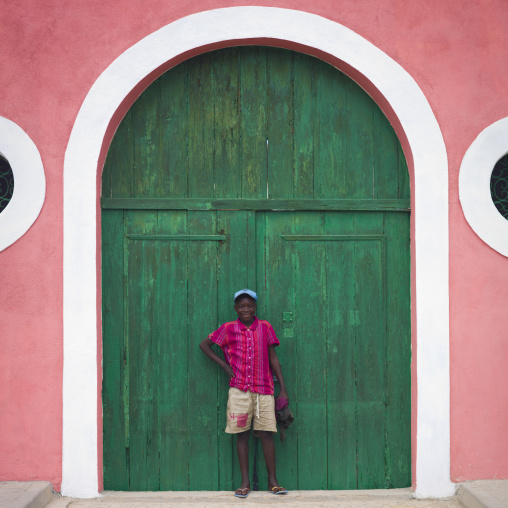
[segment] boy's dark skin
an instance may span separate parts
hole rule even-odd
[[[261,439],[268,475],[268,486],[270,490],[274,487],[279,486],[276,476],[275,449],[272,432],[264,431],[259,431],[259,436]],[[250,429],[237,434],[237,451],[242,478],[241,489],[250,489],[249,468],[249,441]],[[254,299],[248,295],[240,295],[235,301],[234,308],[241,322],[248,328],[253,324],[256,311],[256,303]],[[218,356],[212,349],[213,342],[207,337],[201,342],[200,347],[203,352],[211,359],[221,366],[229,377],[234,377],[233,370],[229,364]],[[277,378],[281,388],[280,392],[276,399],[281,398],[288,398],[279,362],[274,347],[270,345],[269,350],[269,355],[270,367]]]

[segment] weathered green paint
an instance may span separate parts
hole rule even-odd
[[[288,241],[348,241],[352,240],[356,241],[367,240],[385,240],[385,234],[373,235],[332,235],[324,234],[322,235],[281,235],[281,239]]]
[[[165,73],[144,92],[120,124],[109,151],[102,177],[104,482],[107,490],[232,490],[240,481],[233,438],[224,433],[228,381],[223,373],[198,350],[198,343],[222,322],[234,319],[231,296],[240,287],[250,287],[260,292],[258,314],[272,323],[281,340],[279,354],[296,419],[283,444],[276,439],[279,479],[290,489],[340,489],[404,487],[410,485],[409,180],[400,144],[386,118],[369,96],[341,72],[312,57],[274,48],[238,47],[198,56]],[[252,437],[251,472],[254,465],[254,446],[258,446],[257,468],[261,489],[266,488],[266,474],[261,449]]]
[[[223,241],[227,240],[227,237],[223,235],[186,235],[188,234],[180,235],[154,235],[132,234],[128,234],[127,238],[131,240],[139,240],[180,241]]]
[[[399,211],[409,211],[410,203],[409,199],[282,199],[216,199],[212,200],[191,198],[181,199],[117,198],[101,198],[101,205],[103,209],[175,210],[179,209],[184,210],[341,210],[346,211],[351,210],[380,211],[384,210]]]

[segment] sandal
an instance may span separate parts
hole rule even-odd
[[[235,491],[235,495],[236,497],[245,498],[248,496],[250,489],[248,488],[239,488]]]
[[[274,494],[276,495],[287,494],[288,492],[288,490],[282,487],[278,486],[273,486],[270,491]]]

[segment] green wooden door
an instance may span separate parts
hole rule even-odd
[[[277,441],[278,478],[290,489],[338,489],[403,487],[410,485],[409,185],[406,164],[396,136],[380,110],[365,92],[338,70],[310,56],[272,48],[243,47],[213,52],[192,59],[165,73],[142,94],[121,123],[110,147],[102,179],[103,351],[104,477],[106,490],[230,490],[240,483],[233,438],[224,434],[228,379],[198,348],[199,342],[221,323],[233,319],[232,294],[246,285],[259,292],[258,316],[270,320],[281,340],[279,353],[296,420],[283,444]],[[261,490],[266,488],[266,475],[260,447],[252,436],[251,473],[256,465]]]
[[[259,234],[266,239],[258,276],[258,286],[266,287],[260,311],[273,323],[281,336],[280,354],[285,375],[297,402],[297,423],[280,449],[279,460],[291,474],[289,482],[301,489],[353,489],[384,488],[408,484],[409,464],[401,465],[401,456],[407,460],[409,433],[406,420],[409,409],[407,310],[400,300],[408,297],[400,281],[401,273],[407,272],[407,241],[408,215],[380,212],[267,212],[260,217]]]
[[[214,365],[205,363],[197,344],[215,328],[218,321],[226,318],[236,280],[249,281],[248,268],[231,258],[247,256],[248,212],[168,211],[111,210],[103,215],[103,252],[112,256],[103,277],[104,367],[103,398],[104,410],[105,488],[139,490],[192,490],[226,488],[219,480],[219,467],[223,475],[231,477],[231,442],[217,430],[223,426],[217,414],[225,412],[224,392],[228,389],[227,379],[220,377]],[[234,231],[239,240],[226,241],[225,231]]]

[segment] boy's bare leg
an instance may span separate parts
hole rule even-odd
[[[249,440],[250,430],[245,431],[237,434],[237,451],[241,473],[242,479],[241,488],[250,488],[249,471]]]
[[[275,448],[273,438],[273,433],[266,431],[259,431],[259,435],[261,439],[265,460],[267,469],[268,477],[268,487],[270,490],[274,487],[279,486],[276,475]]]

